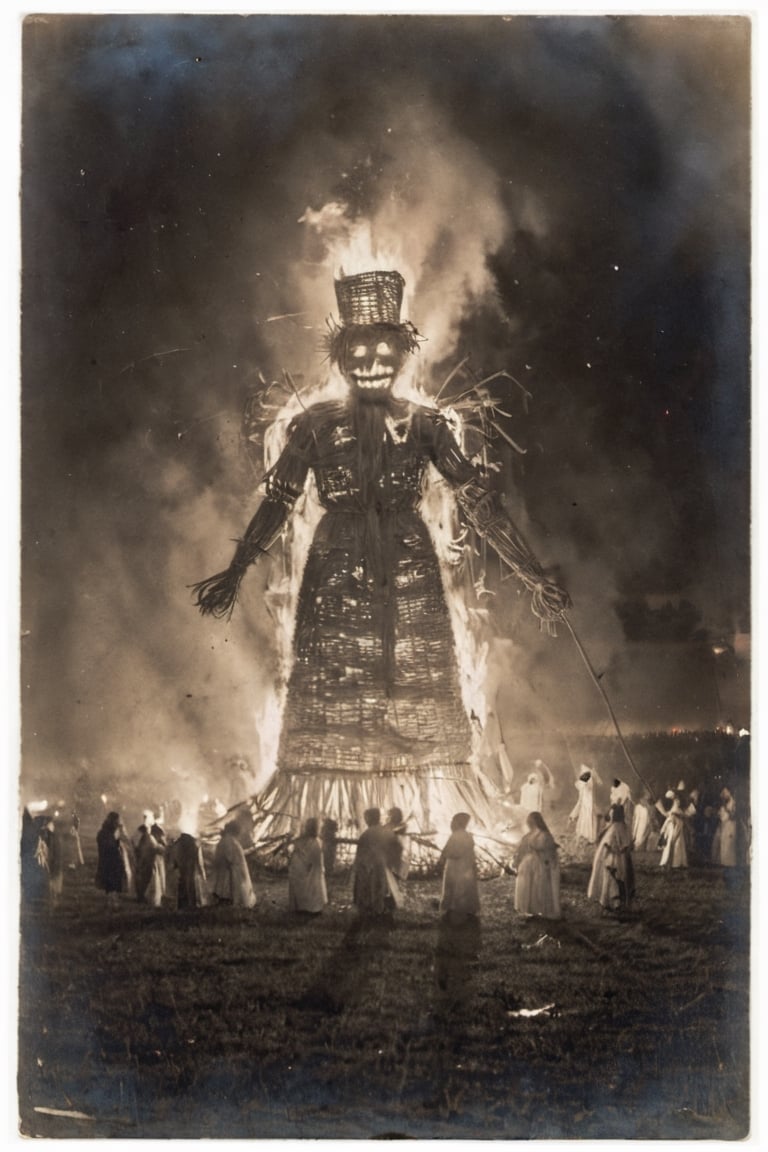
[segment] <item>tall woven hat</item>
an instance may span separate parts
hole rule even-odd
[[[403,277],[396,271],[381,271],[377,270],[344,277],[335,281],[335,290],[342,326],[382,324],[400,325],[400,311],[405,283]]]

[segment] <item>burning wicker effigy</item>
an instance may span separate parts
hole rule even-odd
[[[296,605],[276,768],[267,786],[251,802],[258,844],[275,845],[296,832],[310,814],[335,820],[341,842],[357,837],[365,808],[398,808],[407,815],[408,829],[422,840],[447,827],[454,812],[469,811],[476,828],[490,833],[497,822],[493,788],[473,760],[471,726],[458,674],[453,627],[435,544],[420,507],[426,472],[433,465],[451,491],[463,522],[488,544],[531,592],[533,612],[550,628],[569,604],[568,595],[547,577],[493,491],[488,476],[463,454],[451,422],[440,406],[393,395],[393,384],[420,337],[413,325],[399,320],[404,282],[398,272],[375,271],[335,281],[341,323],[329,329],[329,356],[347,383],[348,395],[301,406],[285,430],[284,443],[263,480],[264,498],[241,539],[228,568],[194,587],[201,612],[229,618],[246,569],[290,531],[291,517],[309,482],[313,482],[321,512],[306,553]]]

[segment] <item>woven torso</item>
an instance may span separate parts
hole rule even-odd
[[[294,637],[294,662],[288,688],[278,759],[279,771],[294,773],[406,773],[466,776],[470,750],[470,729],[461,697],[453,635],[437,557],[418,505],[429,460],[452,479],[465,478],[455,474],[455,443],[433,410],[398,405],[388,414],[381,447],[381,466],[373,480],[344,405],[321,405],[302,416],[281,458],[282,474],[292,477],[311,467],[325,513],[316,530],[302,578]],[[279,490],[280,466],[273,484]]]

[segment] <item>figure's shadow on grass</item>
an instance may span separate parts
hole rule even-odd
[[[381,956],[390,949],[390,936],[394,927],[393,918],[385,916],[373,918],[358,916],[350,926],[339,944],[326,961],[317,976],[294,1003],[299,1010],[333,1015],[337,1015],[360,1004],[371,978],[379,968]]]

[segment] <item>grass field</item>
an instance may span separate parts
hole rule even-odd
[[[637,860],[638,899],[631,917],[618,921],[585,899],[589,863],[568,857],[563,869],[564,917],[558,923],[522,919],[513,912],[514,878],[504,875],[482,881],[480,927],[450,926],[437,915],[438,878],[408,880],[406,906],[391,923],[361,924],[351,906],[348,874],[330,879],[331,906],[321,916],[307,921],[288,914],[286,878],[256,872],[257,906],[253,911],[209,907],[194,913],[147,909],[127,901],[111,915],[93,884],[94,860],[67,876],[60,906],[22,909],[19,1050],[20,1132],[41,1137],[314,1137],[740,1139],[749,1131],[749,879],[745,869],[661,872],[651,854]],[[550,1006],[537,1016],[516,1014]]]

